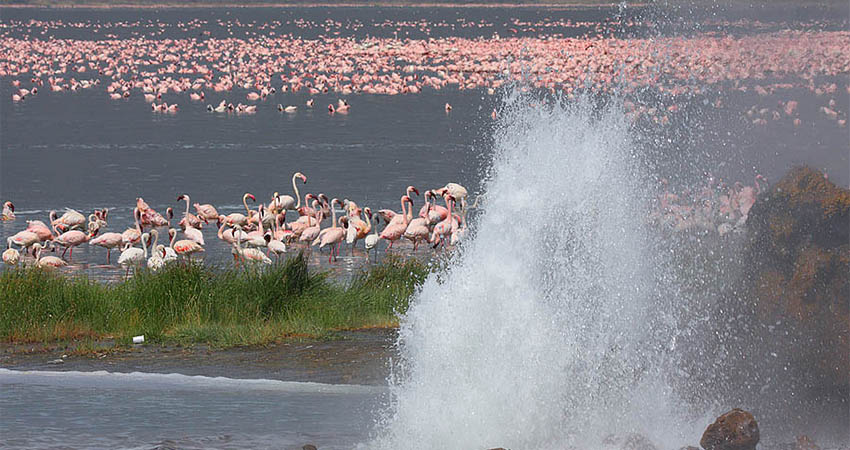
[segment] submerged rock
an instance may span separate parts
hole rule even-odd
[[[317,450],[317,448],[315,445],[309,444],[305,444],[307,445],[302,446],[302,450]]]
[[[812,439],[805,435],[800,435],[802,436],[797,436],[795,446],[795,450],[820,450],[820,448]]]
[[[718,417],[705,431],[700,441],[700,445],[706,450],[755,450],[756,446],[760,439],[758,425],[751,413],[736,408]]]
[[[642,435],[635,433],[628,433],[623,435],[609,435],[603,440],[602,447],[605,450],[658,450],[649,439]]]

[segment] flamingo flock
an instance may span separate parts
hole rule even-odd
[[[229,246],[236,264],[270,264],[295,248],[299,251],[328,250],[328,264],[337,260],[343,245],[348,245],[352,254],[359,242],[363,240],[367,258],[374,254],[379,241],[388,242],[387,251],[396,251],[400,241],[410,241],[415,252],[422,244],[445,251],[459,244],[467,234],[468,190],[456,182],[424,191],[418,214],[413,208],[421,191],[410,185],[399,199],[401,210],[363,208],[350,199],[329,198],[326,194],[300,193],[299,184],[305,185],[308,177],[297,171],[291,178],[292,195],[274,192],[267,203],[261,202],[250,192],[242,196],[243,211],[222,215],[213,204],[193,203],[188,193],[177,195],[175,202],[183,207],[179,220],[174,224],[175,208],[168,207],[164,216],[151,208],[143,198],[137,198],[133,211],[133,225],[122,232],[107,231],[109,215],[108,209],[95,210],[87,216],[70,208],[61,213],[50,211],[47,223],[28,219],[26,228],[6,238],[7,248],[2,256],[4,263],[13,267],[31,258],[31,263],[40,267],[62,267],[72,262],[74,249],[84,244],[105,249],[107,268],[112,264],[111,251],[121,251],[116,264],[125,269],[125,274],[144,266],[155,271],[171,263],[202,257],[207,244],[204,229],[216,225],[215,237]],[[63,250],[60,256],[43,256],[41,252]],[[168,236],[167,243],[159,243],[161,229]],[[14,206],[7,201],[7,209],[13,214]],[[16,220],[12,214],[7,220]],[[381,231],[381,219],[385,225]]]
[[[334,96],[341,100],[327,104],[329,114],[348,112],[346,97],[357,94],[384,95],[412,95],[445,89],[481,90],[491,94],[507,83],[521,80],[531,87],[572,96],[584,89],[638,96],[648,88],[660,94],[670,103],[661,109],[634,105],[630,110],[635,118],[645,115],[661,125],[669,122],[672,115],[679,114],[679,103],[695,95],[716,95],[712,104],[720,108],[724,104],[721,92],[754,93],[760,97],[773,94],[781,97],[779,106],[757,105],[744,113],[756,127],[786,116],[799,127],[795,96],[802,88],[822,98],[821,117],[845,128],[848,114],[835,104],[836,97],[850,91],[845,79],[850,72],[850,32],[782,29],[771,31],[756,23],[726,24],[766,29],[763,33],[738,36],[708,32],[686,37],[635,38],[623,39],[605,35],[602,24],[556,23],[529,23],[514,20],[507,25],[509,30],[521,29],[506,37],[495,34],[491,38],[431,37],[420,39],[342,37],[333,29],[348,26],[340,23],[314,24],[329,31],[318,39],[305,39],[277,33],[286,24],[278,22],[247,26],[262,30],[247,38],[152,38],[80,40],[62,39],[23,39],[0,34],[0,77],[12,79],[14,103],[23,103],[37,95],[66,93],[86,89],[102,89],[111,100],[126,102],[139,98],[155,113],[176,113],[187,108],[205,108],[216,113],[256,113],[268,99],[299,93],[309,96],[305,107],[312,107],[316,96]],[[586,27],[593,31],[577,39],[554,35],[539,37],[524,34],[571,26]],[[398,24],[398,29],[412,25],[428,35],[433,24],[417,22]],[[278,112],[296,113],[299,105],[276,103]],[[71,26],[60,21],[43,25],[47,27]],[[479,23],[468,26],[485,27],[493,24]]]
[[[664,190],[657,198],[656,207],[650,215],[650,219],[657,224],[679,232],[690,231],[703,231],[717,234],[721,236],[744,231],[750,212],[758,197],[768,186],[768,180],[762,175],[755,175],[754,185],[745,185],[739,182],[729,185],[721,180],[716,180],[710,175],[704,185],[697,189],[687,189],[678,194],[670,192],[666,178],[661,180]]]

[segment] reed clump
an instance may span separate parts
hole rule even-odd
[[[191,344],[204,343],[220,347],[263,344],[291,336],[320,336],[336,330],[396,326],[399,313],[406,311],[410,298],[431,270],[421,261],[389,257],[381,263],[364,270],[346,284],[332,280],[326,272],[308,270],[306,258],[299,255],[284,262],[266,267],[231,268],[221,269],[195,264],[169,266],[155,273],[142,270],[129,280],[114,284],[101,283],[82,276],[70,277],[36,268],[9,270],[0,273],[0,340],[8,343],[61,341],[112,338],[119,344],[128,344],[134,335],[144,335],[147,342]]]

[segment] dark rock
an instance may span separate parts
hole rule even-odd
[[[756,445],[759,441],[759,432],[758,425],[751,413],[736,408],[718,417],[715,422],[708,426],[701,439],[700,444],[705,450],[755,450]]]
[[[603,440],[602,447],[607,450],[657,450],[650,440],[640,434],[634,433],[628,433],[623,435],[609,435]]]
[[[697,447],[691,446],[686,446],[679,449],[680,450],[701,450]]]
[[[808,378],[814,386],[830,389],[847,385],[846,374],[850,372],[850,267],[850,191],[831,183],[822,173],[806,167],[796,167],[767,192],[760,196],[751,210],[747,223],[751,238],[747,256],[749,271],[745,279],[749,280],[750,297],[756,301],[756,313],[762,324],[783,323],[783,327],[798,333],[796,340],[809,346],[796,349],[791,357],[791,366],[804,369],[806,374],[794,373],[798,379]]]
[[[302,450],[317,450],[317,448],[315,445],[309,444],[305,444],[307,445],[302,446]]]

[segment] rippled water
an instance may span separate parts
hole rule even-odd
[[[366,438],[371,428],[371,415],[384,390],[378,387],[221,378],[136,373],[116,374],[105,372],[22,372],[0,369],[0,434],[5,448],[151,448],[157,446],[168,448],[298,448],[309,442],[325,449],[343,449]]]
[[[46,219],[49,210],[111,208],[109,231],[121,231],[132,225],[132,206],[139,195],[162,214],[171,205],[179,216],[183,204],[176,201],[177,194],[188,193],[195,202],[215,204],[224,213],[241,211],[240,196],[249,191],[267,203],[273,192],[290,193],[290,174],[301,170],[310,180],[301,190],[355,200],[360,206],[399,209],[398,198],[409,183],[421,188],[439,187],[450,181],[464,184],[475,196],[491,156],[491,111],[499,105],[501,93],[491,96],[482,91],[449,89],[402,96],[349,95],[352,113],[329,116],[323,107],[300,109],[295,115],[277,113],[276,103],[303,105],[309,93],[279,93],[260,103],[258,114],[246,116],[208,114],[201,103],[189,103],[187,96],[167,95],[162,100],[181,104],[178,114],[153,114],[139,94],[120,101],[109,100],[103,87],[55,95],[49,91],[16,104],[10,100],[11,79],[0,79],[0,198],[14,200],[22,220],[0,224],[0,238],[21,230],[24,219]],[[412,38],[451,36],[490,38],[494,35],[577,37],[589,35],[648,36],[677,24],[667,31],[714,32],[721,26],[734,33],[756,33],[784,29],[839,29],[846,23],[819,9],[803,8],[793,11],[742,11],[691,16],[685,21],[663,20],[645,8],[513,9],[509,8],[417,9],[393,8],[179,9],[157,10],[112,9],[108,10],[3,9],[1,35],[33,39],[188,38],[208,30],[212,37],[250,38],[256,35],[291,33],[295,38],[313,39],[328,34],[359,38],[401,35]],[[756,172],[777,180],[792,164],[803,163],[829,169],[831,179],[845,186],[849,181],[846,131],[822,120],[795,130],[784,124],[755,128],[738,115],[752,104],[783,100],[788,96],[762,99],[752,92],[723,97],[729,110],[715,111],[712,94],[681,100],[688,113],[667,129],[655,127],[644,134],[651,143],[660,176],[677,177],[685,166],[699,165],[726,179],[750,183]],[[83,247],[75,251],[75,267],[97,277],[116,277],[120,271],[117,267],[95,267],[105,263],[104,250]],[[229,259],[229,249],[214,238],[215,227],[208,227],[206,260],[219,264]],[[800,98],[800,115],[816,118],[818,105],[802,92],[792,95]],[[336,266],[348,270],[366,263],[361,250]],[[245,91],[238,88],[226,96],[209,93],[208,101],[243,99]],[[337,95],[316,95],[317,106],[337,101]],[[847,96],[838,96],[839,110],[847,111]],[[442,108],[447,101],[455,107],[449,115]],[[319,265],[324,257],[314,256],[313,261]],[[553,26],[534,27],[545,21]],[[61,19],[63,27],[50,24]]]

